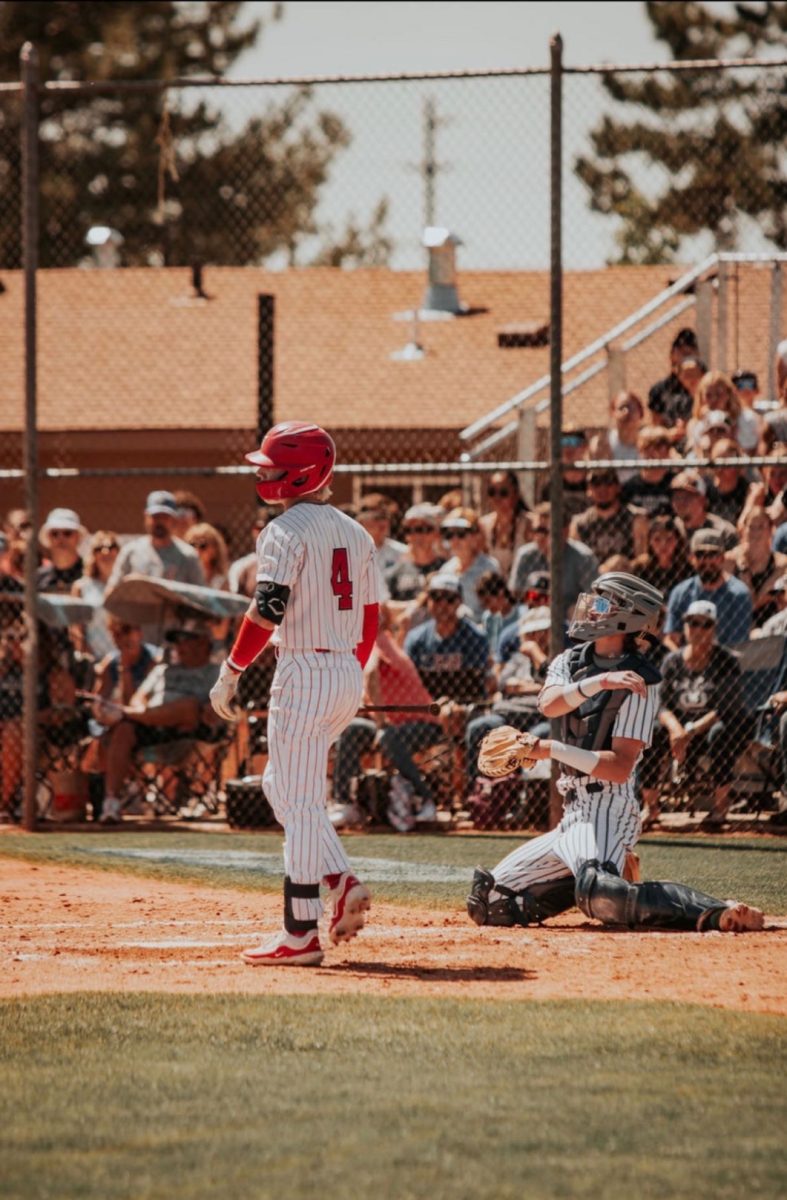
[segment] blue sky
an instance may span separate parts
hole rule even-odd
[[[442,83],[328,85],[315,88],[315,105],[339,114],[353,136],[352,146],[335,163],[318,212],[319,221],[339,229],[350,213],[363,225],[381,196],[389,200],[388,230],[396,241],[392,266],[411,269],[423,263],[420,237],[424,222],[424,187],[416,165],[422,160],[424,102],[431,97],[441,122],[437,134],[437,160],[446,165],[436,179],[436,223],[446,225],[462,239],[459,264],[469,268],[512,269],[545,268],[548,264],[549,232],[548,187],[549,90],[547,77]],[[283,20],[267,26],[257,45],[234,64],[233,77],[274,77],[548,66],[550,36],[562,33],[565,64],[665,62],[667,49],[653,39],[642,3],[294,3],[285,3]],[[588,134],[609,102],[595,76],[574,76],[567,80],[564,96],[565,185],[564,256],[567,267],[597,267],[614,253],[614,220],[590,212],[585,190],[569,169],[575,156],[588,150]],[[249,116],[257,105],[282,99],[276,91],[235,93],[230,101],[239,115]],[[270,3],[247,3],[243,12],[270,15]],[[317,245],[313,241],[304,245],[299,261],[307,262]]]

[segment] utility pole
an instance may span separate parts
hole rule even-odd
[[[450,169],[450,164],[437,162],[437,131],[439,127],[448,123],[449,118],[438,117],[436,101],[433,95],[425,98],[423,106],[423,157],[420,163],[413,165],[411,169],[417,170],[422,177],[424,186],[424,227],[434,226],[437,222],[436,213],[436,180],[439,173]]]

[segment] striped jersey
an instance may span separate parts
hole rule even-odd
[[[307,651],[321,649],[337,652],[353,652],[361,639],[364,605],[379,603],[379,576],[376,568],[374,541],[361,525],[331,505],[305,501],[294,505],[273,519],[260,534],[257,545],[257,580],[275,582],[291,589],[283,620],[271,639],[272,643],[287,649]]]
[[[654,726],[659,704],[660,685],[656,683],[646,686],[646,696],[642,697],[632,692],[627,693],[616,715],[612,730],[612,737],[626,738],[642,741],[645,747],[651,744]],[[569,661],[572,651],[567,649],[557,656],[549,666],[544,684],[544,689],[553,685],[567,686],[573,682],[571,674]]]

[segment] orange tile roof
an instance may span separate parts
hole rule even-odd
[[[39,423],[42,430],[200,429],[255,428],[257,408],[257,295],[275,295],[275,419],[308,418],[333,428],[459,429],[515,394],[548,370],[549,348],[498,348],[496,331],[505,324],[548,320],[550,279],[547,272],[461,272],[457,281],[462,301],[485,312],[451,321],[421,323],[419,339],[429,353],[421,362],[395,362],[389,356],[411,338],[411,325],[392,317],[419,304],[425,289],[424,273],[318,268],[272,273],[257,269],[208,267],[203,273],[208,302],[189,303],[190,273],[187,269],[45,270],[39,274]],[[564,281],[564,358],[572,355],[657,294],[680,270],[673,265],[567,272]],[[0,297],[0,429],[21,429],[24,409],[23,280],[19,271],[2,274],[6,290]],[[763,390],[767,376],[769,271],[748,269],[742,272],[736,308],[744,317],[738,325],[730,315],[730,370],[738,363],[759,371]],[[628,357],[628,386],[642,393],[665,373],[670,339],[681,325],[695,323],[691,309]],[[566,418],[592,426],[606,423],[606,382],[604,372],[566,400]]]

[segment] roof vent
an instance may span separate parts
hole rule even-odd
[[[114,268],[120,265],[119,247],[125,242],[123,236],[116,230],[110,227],[97,225],[90,228],[85,237],[85,242],[92,252],[93,265],[100,268]]]
[[[459,300],[456,283],[456,247],[462,244],[461,240],[446,228],[435,226],[428,226],[424,229],[423,242],[429,253],[428,276],[428,286],[424,297],[422,317],[437,313],[452,316],[465,314],[468,310]]]
[[[550,325],[548,321],[537,321],[511,323],[498,328],[497,333],[498,348],[530,348],[548,346],[550,339]]]

